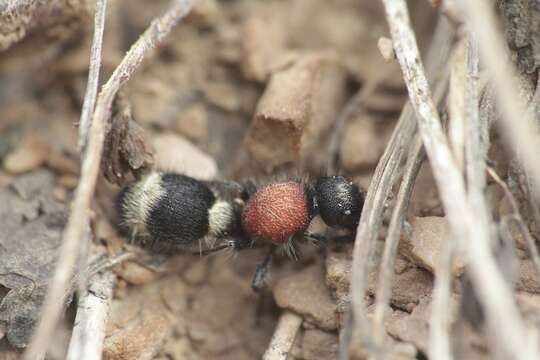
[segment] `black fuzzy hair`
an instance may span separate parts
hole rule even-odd
[[[162,175],[161,180],[161,185],[167,196],[162,196],[151,210],[149,216],[146,220],[148,231],[153,239],[162,242],[170,243],[174,245],[189,245],[208,234],[209,226],[208,210],[214,204],[215,198],[211,190],[203,183],[187,176],[167,173]]]

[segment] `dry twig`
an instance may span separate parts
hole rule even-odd
[[[386,200],[395,181],[399,175],[398,168],[404,156],[408,150],[414,135],[416,127],[413,111],[409,103],[407,103],[394,130],[392,137],[389,142],[386,149],[379,162],[374,174],[368,191],[357,232],[353,255],[352,274],[351,278],[352,318],[346,322],[342,335],[340,347],[340,359],[349,359],[348,353],[352,335],[352,326],[360,332],[365,344],[372,343],[371,338],[370,325],[365,314],[364,297],[367,276],[372,255],[374,244],[377,238],[382,221],[382,214],[385,208]],[[446,20],[442,19],[437,26],[428,55],[429,72],[434,80],[439,78],[444,72],[453,39],[454,33]]]
[[[147,52],[161,42],[179,20],[188,14],[193,2],[189,0],[177,0],[165,14],[155,20],[134,44],[104,86],[98,98],[89,133],[88,148],[83,159],[80,180],[75,195],[70,216],[63,235],[63,243],[60,253],[55,274],[50,284],[48,293],[43,306],[42,315],[33,338],[25,354],[25,359],[33,360],[42,356],[46,351],[48,340],[53,331],[60,316],[64,303],[63,299],[71,279],[79,252],[81,239],[88,220],[89,211],[97,179],[105,134],[105,124],[111,113],[111,106],[115,96],[121,86],[128,80],[142,62]]]
[[[101,359],[103,344],[108,316],[111,302],[114,282],[114,276],[112,272],[108,271],[91,278],[88,291],[79,300],[77,313],[67,356],[67,360],[97,360]]]
[[[268,348],[263,355],[263,360],[286,360],[294,342],[294,340],[302,322],[302,318],[300,316],[286,310],[281,316]]]
[[[373,330],[375,341],[378,347],[383,346],[385,333],[384,322],[386,311],[389,305],[395,261],[402,227],[407,213],[409,202],[414,186],[415,181],[425,157],[421,138],[417,135],[407,160],[403,177],[397,197],[396,203],[393,211],[386,240],[378,279],[378,283],[376,295],[376,305],[373,322]]]
[[[86,90],[79,124],[79,151],[83,153],[88,140],[88,133],[91,123],[91,118],[95,105],[99,80],[99,74],[101,66],[101,59],[103,35],[105,24],[107,0],[96,0],[96,5],[94,21],[94,33],[91,49],[88,78]]]
[[[498,338],[494,339],[507,352],[507,356],[518,358],[529,358],[536,352],[528,346],[527,335],[510,290],[490,253],[488,219],[486,212],[485,200],[479,189],[471,189],[470,198],[467,198],[464,181],[453,159],[434,104],[432,100],[419,55],[414,34],[411,27],[406,3],[401,0],[383,0],[394,43],[397,56],[403,71],[411,102],[417,115],[418,124],[447,216],[453,241],[460,241],[459,246],[466,249],[471,279],[486,312],[488,323],[493,327],[500,323],[500,315],[505,313],[505,327],[497,327]]]
[[[425,158],[425,153],[421,139],[416,134],[412,148],[409,152],[404,172],[388,229],[384,250],[380,267],[376,297],[376,305],[373,322],[373,326],[374,340],[379,347],[384,345],[384,322],[390,299],[395,260],[397,253],[402,227],[408,210],[409,202],[417,175]],[[437,83],[435,94],[435,101],[438,103],[442,102],[448,86],[448,76],[445,76],[442,80]]]
[[[485,178],[478,175],[478,171],[485,167],[485,156],[489,143],[480,141],[482,137],[480,134],[484,128],[488,127],[487,121],[480,126],[478,106],[478,57],[474,41],[469,39],[466,49],[466,54],[459,52],[464,57],[455,60],[466,64],[466,76],[460,77],[461,81],[456,82],[454,87],[455,97],[462,97],[461,101],[449,103],[451,107],[458,107],[451,111],[451,121],[456,121],[462,124],[460,128],[463,138],[459,145],[459,149],[454,147],[463,158],[459,158],[464,162],[460,168],[466,172],[469,188],[481,189],[485,188]],[[452,312],[448,311],[451,305],[452,266],[456,245],[451,238],[446,238],[441,251],[439,265],[437,269],[433,294],[433,301],[430,328],[430,356],[439,359],[452,359],[450,339],[450,328]]]

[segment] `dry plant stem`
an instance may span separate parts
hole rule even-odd
[[[398,169],[404,156],[408,151],[416,129],[416,125],[412,108],[408,102],[405,106],[391,138],[377,166],[368,191],[357,232],[353,254],[351,282],[352,321],[347,321],[341,337],[340,352],[340,359],[349,359],[348,353],[353,336],[360,335],[364,343],[368,345],[372,344],[371,326],[366,316],[364,298],[369,264],[372,260],[373,249],[381,225],[387,197],[391,191],[393,185],[399,175]],[[450,51],[454,32],[446,20],[441,18],[437,26],[428,55],[428,70],[434,80],[442,77]]]
[[[450,336],[451,316],[451,297],[452,275],[452,266],[456,244],[448,235],[444,240],[439,259],[439,265],[436,270],[434,287],[432,294],[432,306],[429,330],[429,354],[430,358],[444,360],[449,360],[453,359],[451,348]]]
[[[412,191],[414,187],[414,183],[425,157],[421,138],[417,135],[408,157],[402,181],[399,190],[395,206],[393,211],[385,244],[379,275],[376,296],[376,304],[373,323],[374,340],[378,347],[382,347],[384,343],[384,336],[385,334],[384,323],[386,311],[389,306],[394,268],[402,226],[406,216]]]
[[[391,220],[389,226],[381,263],[376,296],[376,304],[373,323],[373,331],[375,343],[379,348],[383,345],[384,335],[384,322],[391,295],[391,287],[394,270],[395,260],[397,254],[399,241],[403,224],[408,208],[414,184],[422,163],[425,159],[425,154],[422,141],[417,133],[414,140],[412,148],[409,153],[405,167],[404,173],[393,211]],[[442,102],[448,86],[448,75],[437,84],[435,91],[435,101],[438,103]],[[382,351],[378,354],[384,355]]]
[[[449,61],[450,77],[448,100],[448,112],[449,116],[448,129],[448,135],[451,149],[459,169],[463,172],[465,160],[464,150],[465,148],[465,105],[465,67],[465,41],[461,40],[455,45],[453,53]]]
[[[79,300],[77,309],[78,309],[66,359],[68,360],[97,360],[101,359],[107,321],[112,297],[114,281],[114,276],[112,272],[106,271],[105,273],[92,277],[89,286],[89,290]]]
[[[522,358],[529,358],[534,355],[534,350],[527,346],[527,334],[513,298],[511,290],[506,283],[489,249],[489,232],[484,199],[471,193],[470,202],[466,195],[463,178],[453,159],[434,104],[432,100],[419,55],[414,34],[411,28],[405,0],[383,0],[397,56],[401,66],[411,101],[416,113],[419,128],[445,210],[453,241],[459,241],[459,247],[466,251],[472,282],[479,295],[479,299],[485,310],[488,323],[492,326],[500,323],[501,314],[505,315],[505,326],[499,326],[494,333],[499,337],[492,340],[497,342],[509,357]]]
[[[79,252],[80,244],[88,219],[89,211],[97,179],[105,134],[105,124],[110,116],[112,102],[118,90],[131,76],[139,66],[147,52],[161,42],[177,22],[189,12],[192,4],[191,0],[175,1],[167,13],[153,21],[149,27],[134,44],[104,86],[98,98],[89,134],[88,147],[83,160],[80,179],[75,195],[70,216],[63,235],[63,241],[55,274],[49,286],[49,290],[43,305],[42,315],[32,340],[23,357],[28,360],[33,360],[45,354],[49,339],[60,317],[64,304],[63,298],[69,286]]]
[[[485,174],[487,153],[489,149],[489,130],[490,124],[486,117],[481,117],[479,113],[479,90],[478,81],[479,77],[478,70],[479,66],[478,45],[475,38],[469,35],[467,50],[467,79],[465,109],[465,114],[467,119],[466,126],[465,158],[466,166],[466,177],[469,191],[483,192],[486,185],[486,179]]]
[[[510,203],[513,212],[510,219],[516,221],[519,227],[521,232],[525,239],[527,243],[528,250],[536,270],[538,278],[540,279],[540,255],[534,239],[531,235],[519,211],[519,206],[514,196],[510,190],[508,186],[498,175],[492,167],[487,167],[487,172],[492,179],[502,188],[505,195]]]
[[[294,342],[294,340],[302,322],[302,318],[292,312],[286,311],[281,315],[278,323],[269,345],[263,356],[263,360],[286,360]]]
[[[91,123],[91,118],[94,108],[97,96],[97,92],[99,80],[99,74],[101,66],[101,59],[103,35],[105,24],[107,0],[96,0],[96,4],[94,22],[94,32],[91,50],[89,68],[88,79],[79,125],[79,151],[83,153],[88,140],[88,133]]]
[[[462,95],[455,95],[463,98],[459,104],[450,103],[454,106],[461,106],[462,108],[451,111],[451,116],[458,116],[457,121],[463,124],[463,137],[462,148],[458,153],[463,154],[464,166],[468,180],[469,188],[478,188],[483,189],[485,181],[483,175],[478,176],[478,171],[485,167],[485,152],[488,148],[487,144],[480,146],[480,134],[478,103],[478,56],[474,40],[468,39],[466,56],[462,59],[466,69],[466,76],[452,90]],[[430,327],[429,352],[432,358],[449,360],[453,358],[451,351],[450,336],[451,312],[447,310],[451,307],[452,266],[456,244],[447,237],[441,250],[439,266],[436,270],[436,274],[434,287]],[[487,129],[487,121],[483,124]],[[452,117],[449,121],[455,121]]]
[[[515,73],[509,62],[509,55],[502,36],[497,30],[496,21],[491,2],[480,0],[471,1],[467,0],[460,0],[460,4],[464,11],[466,24],[471,32],[477,37],[480,53],[490,74],[492,80],[495,86],[495,90],[503,115],[499,123],[508,141],[517,149],[526,170],[531,173],[534,181],[535,189],[540,193],[540,168],[537,162],[537,151],[540,147],[540,138],[533,126],[530,112],[527,112],[518,88]]]

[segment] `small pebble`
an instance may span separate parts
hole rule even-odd
[[[8,173],[17,174],[25,173],[40,167],[45,161],[50,151],[50,145],[40,136],[32,134],[25,137],[21,143],[11,152],[5,157],[3,166]]]

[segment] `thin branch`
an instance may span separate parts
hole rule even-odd
[[[352,318],[348,314],[350,321],[346,322],[341,338],[340,351],[340,359],[349,359],[348,355],[350,344],[353,339],[353,327],[363,339],[364,344],[372,344],[370,326],[365,312],[364,299],[369,264],[373,256],[373,249],[381,225],[387,197],[390,193],[393,185],[399,175],[398,168],[402,161],[404,155],[408,152],[416,127],[413,111],[409,101],[405,106],[391,138],[378,164],[372,179],[367,195],[357,231],[353,254],[351,282]],[[441,18],[430,46],[428,57],[429,71],[434,80],[444,73],[453,38],[454,32],[446,20]]]
[[[71,360],[97,360],[101,359],[102,352],[108,315],[112,298],[114,282],[115,277],[112,272],[106,271],[105,273],[94,276],[91,280],[88,291],[79,300],[77,308],[77,313],[70,343],[66,359]]]
[[[484,0],[460,0],[459,2],[464,11],[466,23],[470,31],[474,33],[478,40],[480,53],[494,83],[499,105],[503,113],[502,120],[498,122],[502,128],[502,133],[518,151],[526,169],[532,175],[536,190],[540,193],[540,168],[537,161],[537,152],[540,147],[540,139],[531,119],[532,114],[528,112],[518,90],[515,73],[509,62],[509,54],[502,36],[497,29],[495,15],[491,4]]]
[[[434,104],[432,100],[413,32],[411,27],[406,3],[402,0],[383,0],[394,43],[396,54],[402,68],[411,101],[417,115],[417,121],[445,210],[453,241],[459,241],[459,246],[464,249],[468,257],[472,282],[478,292],[490,326],[495,327],[499,322],[501,314],[505,314],[505,327],[498,326],[495,334],[499,337],[495,340],[511,357],[522,358],[534,355],[535,350],[527,346],[526,332],[509,287],[506,283],[490,252],[488,222],[483,195],[477,196],[472,192],[469,200],[466,195],[463,178],[453,159]]]
[[[485,170],[487,153],[489,149],[489,130],[490,124],[486,117],[481,117],[479,113],[479,93],[478,80],[479,76],[478,71],[479,64],[478,47],[477,41],[469,35],[467,49],[467,81],[465,107],[465,114],[467,119],[466,126],[465,160],[466,166],[466,177],[469,190],[484,191],[486,184]]]
[[[429,356],[434,359],[449,360],[453,359],[451,350],[450,333],[449,335],[452,314],[449,310],[451,306],[452,266],[456,248],[455,243],[448,235],[443,241],[435,278],[434,288],[432,294],[432,306],[429,331]]]
[[[393,211],[385,244],[378,280],[378,285],[376,295],[376,304],[373,323],[373,331],[376,344],[380,348],[383,346],[385,333],[384,324],[385,317],[389,304],[391,294],[392,282],[394,271],[395,259],[397,254],[399,241],[403,224],[405,220],[407,212],[409,206],[409,202],[417,175],[425,158],[425,154],[421,138],[417,135],[414,140],[414,144],[407,160],[403,177],[397,197],[396,203]]]
[[[60,317],[64,304],[63,297],[69,286],[79,252],[85,226],[88,222],[89,211],[95,187],[100,164],[105,133],[105,124],[111,113],[111,105],[118,90],[128,80],[142,62],[147,52],[161,42],[179,20],[187,15],[192,5],[192,0],[176,0],[167,13],[153,21],[149,27],[133,45],[107,82],[103,87],[98,99],[89,133],[88,148],[83,160],[80,179],[72,206],[72,211],[63,235],[63,241],[55,274],[49,285],[49,290],[42,309],[42,315],[32,340],[24,356],[28,360],[34,360],[46,352],[48,341]]]
[[[462,123],[463,142],[459,145],[463,148],[453,150],[463,155],[464,164],[460,168],[466,170],[469,187],[482,189],[485,185],[485,177],[478,175],[478,169],[485,168],[485,154],[489,144],[480,143],[480,131],[483,127],[479,125],[478,96],[478,56],[474,41],[469,39],[467,43],[466,54],[459,53],[464,57],[456,60],[465,64],[466,71],[463,75],[462,81],[455,84],[455,96],[463,98],[458,104],[450,103],[461,108],[451,111],[450,121],[455,121],[454,117],[458,117],[457,121]],[[451,351],[450,334],[449,335],[452,314],[449,310],[451,303],[452,268],[456,245],[453,239],[446,237],[441,250],[439,265],[436,271],[431,314],[429,346],[430,356],[434,358],[448,360],[453,358]],[[487,129],[487,122],[483,124]]]
[[[106,14],[107,0],[96,0],[96,5],[94,21],[94,33],[91,49],[88,78],[87,85],[80,118],[79,127],[79,151],[83,153],[88,140],[88,134],[91,124],[91,117],[94,110],[97,94],[101,64],[102,45]]]
[[[465,149],[465,103],[466,99],[465,94],[466,73],[465,66],[465,41],[461,40],[456,45],[449,62],[450,74],[450,79],[448,99],[448,113],[449,117],[448,126],[448,135],[451,149],[459,169],[462,173],[464,171],[465,157],[464,153]]]
[[[294,342],[294,340],[302,322],[302,318],[288,310],[281,315],[275,331],[273,335],[268,348],[263,355],[263,360],[286,360]]]

